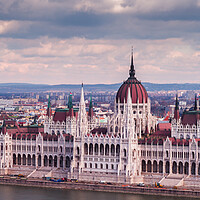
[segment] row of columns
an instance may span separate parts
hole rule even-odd
[[[13,165],[20,165],[29,166],[33,166],[42,167],[40,166],[49,167],[67,167],[69,168],[71,164],[71,160],[69,156],[67,156],[63,158],[63,156],[60,156],[59,159],[58,158],[57,156],[52,157],[50,154],[49,159],[47,155],[41,156],[42,155],[37,155],[33,154],[31,158],[31,156],[29,153],[27,157],[26,156],[24,153],[21,157],[21,154],[18,154],[16,157],[16,154],[13,154]],[[59,161],[59,163],[58,164],[58,159]],[[65,166],[64,164],[65,162]]]

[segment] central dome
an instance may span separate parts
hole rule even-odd
[[[128,89],[129,87],[130,89],[131,96],[132,100],[132,103],[137,103],[139,100],[139,103],[147,103],[148,97],[148,95],[145,88],[144,87],[141,83],[141,82],[136,79],[135,75],[135,71],[133,63],[133,53],[131,59],[131,64],[129,72],[129,78],[122,84],[117,93],[116,98],[116,102],[119,103],[124,103],[124,99],[126,104],[127,103]]]

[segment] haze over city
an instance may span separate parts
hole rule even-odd
[[[32,1],[0,0],[0,61],[1,83],[34,83],[57,84],[65,83],[80,84],[82,81],[87,84],[94,83],[119,83],[126,79],[130,63],[131,46],[134,46],[134,62],[136,70],[136,77],[144,82],[161,83],[200,83],[199,78],[200,44],[199,39],[200,1],[196,0],[184,0],[168,1],[164,2],[159,0],[146,1],[140,0],[112,0],[94,1],[90,0],[84,1],[76,0],[72,1],[56,0],[36,0]]]

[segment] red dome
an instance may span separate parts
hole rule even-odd
[[[137,103],[139,99],[139,103],[147,103],[148,97],[148,95],[145,88],[144,87],[141,83],[141,82],[137,80],[135,76],[135,72],[133,62],[133,54],[132,56],[131,61],[130,72],[129,70],[130,77],[122,84],[117,93],[116,100],[117,103],[124,103],[124,98],[126,103],[127,103],[128,89],[129,87],[130,89],[131,96],[132,100],[132,103]]]

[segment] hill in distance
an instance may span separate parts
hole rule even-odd
[[[57,85],[39,84],[19,83],[0,83],[0,93],[11,93],[36,92],[57,91],[80,91],[81,85],[79,84],[61,84]],[[147,91],[164,91],[185,90],[200,90],[200,84],[196,83],[188,83],[180,84],[176,83],[168,84],[160,84],[145,82],[141,83],[143,84]],[[84,90],[89,92],[94,91],[117,91],[122,83],[117,83],[113,84],[85,84],[84,86]]]

